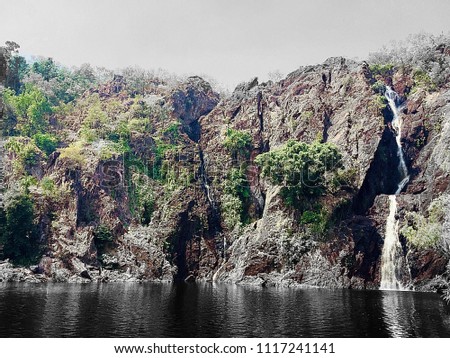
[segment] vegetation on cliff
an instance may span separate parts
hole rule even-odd
[[[387,86],[394,88],[403,102],[404,134],[402,144],[411,179],[399,202],[400,235],[404,250],[411,254],[411,282],[435,290],[438,278],[444,281],[448,278],[448,216],[449,164],[447,143],[450,40],[440,37],[418,37],[402,47],[373,54],[368,64],[337,58],[328,59],[324,64],[301,68],[276,83],[259,84],[257,79],[239,85],[231,96],[219,96],[207,82],[196,76],[183,79],[133,68],[124,69],[119,75],[88,65],[70,69],[44,57],[28,62],[17,53],[15,44],[9,44],[7,84],[2,96],[5,106],[3,122],[5,182],[4,209],[0,210],[2,256],[19,265],[38,264],[37,273],[63,281],[90,269],[90,278],[179,279],[193,278],[236,281],[280,279],[325,286],[364,288],[376,288],[379,280],[379,261],[387,208],[383,199],[396,182],[397,155],[392,120],[384,95]]]

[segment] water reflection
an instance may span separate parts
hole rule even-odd
[[[400,292],[390,291],[382,291],[382,296],[383,317],[391,337],[410,337],[410,331],[414,326],[414,321],[415,309],[413,297],[412,295],[404,295]]]
[[[80,285],[60,284],[36,285],[2,284],[0,288],[0,336],[5,337],[216,337],[411,337],[422,336],[429,337],[450,336],[449,309],[437,295],[411,292],[331,290],[319,289],[302,290],[267,288],[246,288],[234,285],[210,284],[171,285],[167,284],[92,284]]]

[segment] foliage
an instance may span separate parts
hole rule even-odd
[[[180,123],[178,122],[172,122],[163,132],[163,134],[168,137],[173,141],[175,141],[180,138],[178,137],[180,136],[179,131]]]
[[[228,174],[226,179],[224,183],[224,192],[231,195],[236,196],[244,200],[250,198],[250,187],[246,177],[245,172],[242,168],[232,168]]]
[[[52,58],[46,58],[48,59],[43,59],[35,62],[33,63],[32,68],[33,72],[40,74],[43,78],[44,80],[48,81],[53,78],[57,77],[59,71],[55,63]]]
[[[450,46],[450,36],[442,34],[440,35],[435,35],[423,33],[419,33],[409,36],[406,41],[393,43],[391,47],[385,47],[378,51],[370,54],[369,62],[382,66],[384,64],[394,64],[395,66],[422,71],[428,75],[434,85],[440,86],[448,82],[450,78],[450,56],[447,55],[445,49]]]
[[[331,183],[331,188],[336,189],[340,189],[343,187],[351,188],[355,190],[357,186],[358,174],[357,168],[352,167],[354,168],[338,168],[336,171],[335,175],[332,179],[330,185]]]
[[[56,147],[57,149],[58,140],[56,137],[48,133],[38,133],[33,136],[33,139],[37,147],[42,150],[42,151],[48,155],[55,151]]]
[[[85,162],[85,158],[83,154],[83,145],[81,141],[76,141],[78,142],[71,143],[68,147],[60,149],[60,157],[61,159],[66,158],[71,162],[72,167],[81,167]]]
[[[83,126],[85,126],[92,129],[99,128],[108,123],[108,115],[103,110],[100,104],[100,102],[97,102],[89,108],[88,113],[86,117],[83,122]]]
[[[6,258],[10,258],[15,264],[24,265],[36,262],[39,256],[38,232],[37,227],[34,223],[34,208],[31,198],[25,194],[19,194],[11,199],[7,205],[4,213],[0,214],[0,220],[4,221],[0,225],[4,228],[0,233],[0,238],[4,245],[3,251]]]
[[[50,193],[54,192],[56,187],[54,180],[48,177],[43,177],[40,183],[41,188],[45,191],[45,192]]]
[[[34,176],[30,175],[24,175],[20,180],[20,186],[24,193],[29,194],[30,192],[30,187],[35,186],[39,183],[38,182],[36,178]]]
[[[241,168],[232,168],[228,174],[226,179],[223,184],[223,190],[224,194],[221,199],[221,209],[224,222],[228,229],[233,229],[238,224],[246,222],[246,207],[251,194],[250,191],[250,187],[243,169]]]
[[[6,77],[5,86],[13,90],[15,94],[19,93],[25,77],[29,72],[30,67],[26,61],[25,57],[15,54],[8,60],[7,76]]]
[[[153,149],[154,157],[152,169],[151,178],[159,180],[164,179],[164,172],[167,173],[167,170],[163,170],[163,163],[167,153],[172,152],[177,150],[177,145],[170,143],[164,142],[161,138],[156,138],[155,141],[156,144]]]
[[[376,95],[374,100],[373,101],[374,106],[380,110],[382,110],[386,107],[387,103],[387,100],[385,96],[381,95]]]
[[[314,211],[310,210],[305,210],[302,214],[300,220],[300,224],[309,226],[313,233],[320,234],[324,233],[328,227],[329,221],[329,217],[327,213],[324,209],[317,205]]]
[[[38,163],[39,157],[41,153],[40,149],[36,146],[34,142],[29,139],[25,137],[10,137],[6,143],[5,148],[15,154],[16,158],[14,162],[14,167],[17,171],[21,172],[25,168],[30,167]]]
[[[71,192],[69,183],[64,181],[59,185],[55,181],[54,179],[48,176],[44,176],[38,184],[42,190],[43,196],[47,201],[55,203],[55,202],[59,203],[64,201],[65,199],[69,197]]]
[[[429,91],[435,91],[437,87],[435,83],[434,84],[430,76],[430,75],[421,69],[415,69],[413,73],[414,86],[413,90],[417,87],[421,87]]]
[[[223,142],[224,147],[236,158],[239,155],[245,158],[247,157],[251,148],[252,143],[252,139],[249,133],[242,131],[236,130],[229,128],[226,132],[226,136]]]
[[[322,194],[326,189],[326,185],[328,181],[328,176],[334,176],[335,172],[341,165],[340,161],[341,156],[335,145],[328,143],[321,143],[317,141],[310,144],[293,140],[289,140],[286,144],[267,153],[263,153],[254,160],[262,169],[262,175],[270,180],[273,184],[282,186],[281,193],[288,205],[297,206],[303,196],[316,196]]]
[[[21,150],[19,155],[19,159],[21,163],[25,166],[32,166],[36,164],[37,164],[38,160],[39,152],[38,148],[31,142],[30,142],[24,146]]]
[[[428,212],[428,218],[418,213],[410,212],[405,215],[406,223],[401,229],[401,233],[411,245],[417,248],[422,249],[437,247],[443,235],[442,221],[444,220],[444,201],[438,198],[431,203]]]
[[[30,85],[26,85],[24,91],[18,95],[15,95],[13,90],[9,89],[4,89],[4,97],[5,101],[12,109],[17,118],[17,126],[16,130],[23,135],[32,136],[35,134],[45,132],[48,126],[48,122],[47,117],[52,113],[50,104],[44,94],[34,86]]]
[[[394,66],[394,65],[389,63],[385,64],[374,63],[376,64],[372,64],[369,66],[369,70],[375,75],[385,76],[389,75],[392,70]]]
[[[236,196],[229,194],[224,194],[221,199],[221,203],[222,215],[225,225],[231,231],[237,224],[241,223],[241,217],[243,209],[242,201]]]
[[[148,225],[155,209],[155,199],[152,187],[150,183],[150,178],[145,174],[140,171],[139,166],[135,166],[134,170],[127,170],[129,176],[128,181],[129,203],[130,209],[134,216],[138,218],[143,225]]]
[[[314,113],[313,111],[309,110],[302,112],[300,116],[300,118],[304,121],[308,121],[313,117]]]
[[[114,157],[116,157],[126,154],[124,153],[129,153],[131,150],[128,141],[122,139],[117,142],[113,142],[109,141],[107,142],[103,142],[101,146],[100,147],[100,159],[103,160],[108,160]]]
[[[442,229],[440,224],[428,221],[425,217],[420,214],[416,213],[409,213],[406,216],[407,224],[401,228],[401,234],[405,237],[410,244],[417,248],[424,249],[428,248],[435,247],[439,240],[442,234]]]
[[[104,251],[108,244],[112,243],[114,239],[111,231],[107,225],[101,224],[95,228],[93,235],[94,237],[94,243],[97,248],[98,253],[98,257],[99,256],[104,253]]]
[[[129,130],[132,131],[143,133],[147,132],[151,132],[153,128],[151,122],[149,118],[133,118],[129,120],[128,125]]]
[[[371,86],[371,87],[374,92],[380,94],[380,95],[384,94],[386,87],[386,86],[383,82],[377,81]]]
[[[52,58],[39,58],[33,62],[30,69],[27,74],[23,79],[24,84],[32,84],[46,94],[51,104],[55,106],[61,103],[68,103],[77,98],[89,88],[100,82],[100,74],[95,71],[89,64],[84,64],[79,67],[71,70],[54,62]]]
[[[164,117],[163,121],[167,117],[166,113],[162,114],[163,112],[162,108],[157,109],[156,106],[150,106],[145,102],[138,97],[137,97],[128,112],[128,130],[143,133],[151,133],[153,129],[153,125],[152,124],[153,120],[158,119],[160,114]],[[158,112],[161,111],[161,113]]]

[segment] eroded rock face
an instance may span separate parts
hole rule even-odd
[[[394,131],[387,125],[393,114],[379,104],[379,94],[371,87],[376,81],[367,64],[339,58],[332,58],[320,65],[301,68],[277,83],[258,83],[257,78],[240,84],[229,98],[221,98],[200,77],[192,77],[175,88],[156,89],[144,99],[168,110],[168,121],[179,121],[181,130],[176,139],[178,153],[168,152],[165,157],[173,166],[174,172],[186,174],[187,185],[173,186],[152,182],[155,206],[149,223],[137,222],[130,209],[131,195],[127,188],[125,168],[121,157],[106,163],[93,152],[88,152],[86,165],[78,168],[56,151],[39,168],[41,175],[52,175],[71,188],[58,208],[57,220],[42,219],[42,233],[47,249],[38,266],[32,269],[15,269],[8,263],[2,264],[3,280],[45,280],[86,282],[90,281],[147,280],[214,280],[234,283],[268,285],[299,285],[377,289],[380,281],[380,261],[389,206],[387,195],[395,192],[397,160]],[[404,97],[402,142],[411,179],[404,192],[398,196],[399,227],[404,226],[411,211],[427,217],[430,204],[449,193],[450,173],[449,141],[450,129],[450,93],[445,87],[432,94],[421,90],[411,93],[413,81],[409,73],[394,74],[383,80]],[[278,187],[263,179],[254,161],[258,155],[283,145],[289,138],[310,143],[317,140],[336,144],[342,156],[341,167],[351,175],[351,185],[342,186],[317,198],[318,204],[331,215],[327,230],[318,231],[302,222],[298,212],[285,203]],[[404,282],[420,289],[435,289],[447,270],[448,256],[439,248],[413,248],[402,235],[400,239],[406,257]],[[223,217],[224,185],[232,168],[243,168],[248,185],[249,197],[245,204],[246,216],[244,226],[228,227]],[[137,159],[156,162],[155,149],[161,138],[145,132],[136,132],[131,135],[130,147]],[[126,87],[121,78],[95,91],[103,101],[115,100],[129,107],[133,104],[124,91]],[[233,154],[223,144],[229,129],[249,133],[251,140],[247,155]],[[114,240],[106,245],[101,256],[94,237],[96,226],[101,222],[109,227]],[[75,137],[80,125],[76,116],[65,118],[70,137]],[[444,236],[450,233],[450,207],[443,205]]]
[[[215,279],[234,282],[263,281],[268,283],[281,281],[312,285],[340,287],[366,287],[369,281],[375,282],[376,264],[379,254],[379,236],[370,221],[351,219],[348,224],[355,229],[344,233],[337,229],[332,243],[320,243],[299,226],[295,213],[284,205],[276,189],[268,183],[260,180],[258,168],[253,165],[253,160],[258,154],[280,146],[290,138],[310,142],[318,138],[336,144],[343,156],[342,164],[356,173],[357,187],[362,186],[380,142],[384,128],[384,119],[380,110],[374,105],[375,95],[371,88],[365,66],[342,58],[333,58],[321,65],[302,68],[278,83],[260,84],[255,80],[239,85],[229,99],[221,102],[209,115],[201,119],[202,133],[200,144],[204,153],[206,171],[214,184],[224,182],[227,173],[234,164],[222,145],[227,128],[246,131],[252,135],[252,149],[247,174],[255,204],[261,206],[255,212],[254,223],[246,227],[242,233],[231,232],[227,234],[229,245]],[[222,197],[220,184],[212,187],[215,197]],[[344,198],[351,200],[351,194],[343,194]],[[365,236],[367,230],[375,233],[371,236]]]
[[[198,123],[199,118],[207,114],[216,106],[219,101],[219,95],[213,91],[209,83],[199,77],[195,76],[194,77],[190,77],[180,86],[171,93],[170,101],[173,107],[173,115],[178,118],[179,118],[186,132],[193,141],[198,141],[200,134],[200,129]]]

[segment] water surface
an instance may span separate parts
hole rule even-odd
[[[409,292],[311,289],[252,288],[221,284],[186,284],[182,285],[160,284],[109,283],[105,284],[0,284],[0,337],[450,337],[450,309],[437,294]]]

